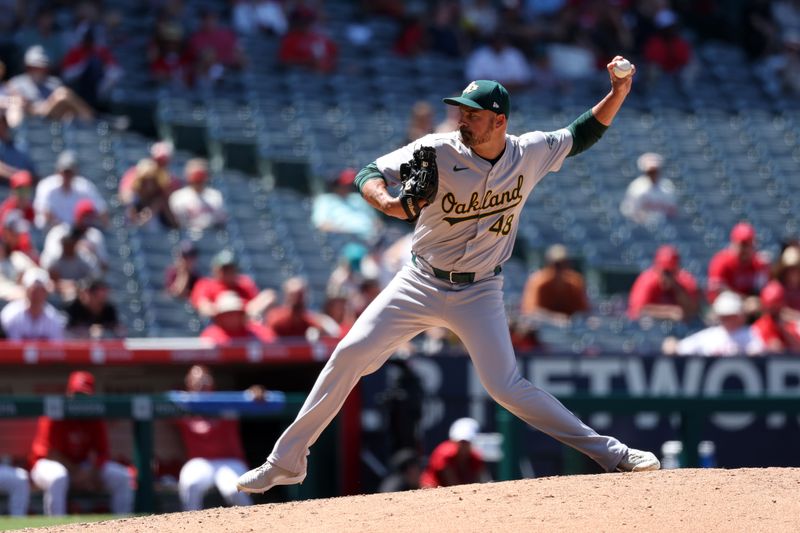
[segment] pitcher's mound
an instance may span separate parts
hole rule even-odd
[[[159,515],[63,527],[57,531],[89,533],[110,532],[118,533],[257,532],[421,532],[598,531],[615,532],[624,531],[684,533],[692,531],[800,532],[800,469],[790,468],[730,470],[709,469],[697,470],[688,469],[631,474],[610,474],[554,477],[398,493],[369,495],[256,506],[247,508],[218,508],[196,512]]]

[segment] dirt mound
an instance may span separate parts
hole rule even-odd
[[[677,470],[632,474],[612,474],[554,477],[400,493],[370,495],[263,505],[246,508],[217,508],[197,512],[160,515],[36,530],[91,533],[112,531],[116,533],[231,532],[422,532],[594,531],[701,532],[722,531],[775,532],[800,530],[800,469],[769,468],[730,470]]]

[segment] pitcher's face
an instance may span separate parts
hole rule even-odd
[[[466,106],[460,106],[458,126],[462,142],[467,146],[471,148],[485,143],[490,141],[494,132],[500,127],[497,125],[498,119],[498,115],[491,111],[474,109]]]

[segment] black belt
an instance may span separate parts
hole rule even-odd
[[[473,283],[475,280],[476,273],[472,272],[457,272],[441,270],[431,265],[429,265],[435,277],[448,281],[451,283]],[[498,265],[494,268],[493,272],[495,276],[502,272],[502,265]],[[416,254],[412,253],[412,261],[414,265],[417,265],[417,258]]]

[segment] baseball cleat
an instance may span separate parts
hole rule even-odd
[[[659,461],[653,453],[629,448],[627,453],[618,464],[615,470],[622,472],[637,472],[659,470],[661,465]]]
[[[302,483],[307,474],[295,474],[283,468],[266,461],[264,464],[241,475],[237,481],[237,490],[248,493],[263,493],[275,486],[280,485],[289,485]]]

